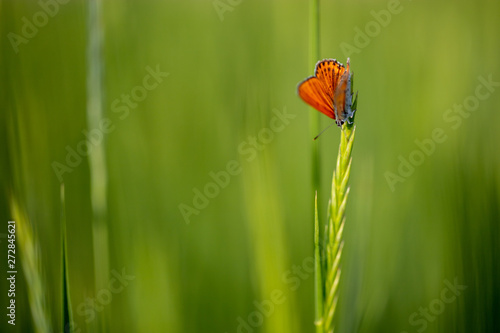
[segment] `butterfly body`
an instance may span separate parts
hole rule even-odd
[[[316,63],[315,71],[315,75],[307,78],[298,85],[298,93],[302,100],[327,116],[335,120],[337,124],[340,128],[345,121],[352,123],[352,118],[354,115],[355,110],[352,109],[353,99],[351,88],[353,75],[349,69],[350,62],[348,58],[346,67],[342,64],[334,59],[325,59]]]

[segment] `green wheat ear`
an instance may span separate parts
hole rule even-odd
[[[351,155],[355,134],[355,126],[344,124],[342,128],[341,137],[337,160],[337,164],[333,174],[332,191],[328,209],[329,216],[325,236],[324,248],[321,252],[321,245],[319,241],[319,228],[317,206],[315,208],[315,249],[316,277],[315,281],[316,319],[315,324],[317,333],[335,332],[333,322],[338,300],[338,290],[341,273],[340,262],[342,256],[343,244],[343,233],[345,221],[345,210],[349,191],[348,182],[350,174],[352,160]]]
[[[355,125],[345,122],[342,127],[340,144],[337,159],[336,167],[333,173],[332,188],[332,193],[328,208],[328,221],[325,235],[324,248],[321,252],[321,245],[319,241],[319,224],[318,220],[317,203],[315,206],[315,240],[314,238],[316,277],[315,281],[316,319],[315,324],[317,333],[334,333],[334,318],[338,301],[338,291],[341,274],[340,261],[342,256],[343,244],[343,233],[345,221],[345,211],[349,192],[348,181],[350,176],[351,164],[352,160],[351,155],[356,129]],[[355,109],[357,105],[357,100],[355,100],[352,107]]]

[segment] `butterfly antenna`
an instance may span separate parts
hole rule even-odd
[[[329,128],[333,125],[337,123],[334,122],[333,123],[329,125],[318,134],[314,139],[315,140],[323,133]]]

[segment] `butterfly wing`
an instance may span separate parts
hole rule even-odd
[[[352,110],[352,94],[351,90],[352,74],[349,70],[349,57],[347,63],[347,68],[342,74],[338,83],[335,89],[333,100],[334,110],[336,118],[338,123],[343,123],[347,119],[353,117],[354,113],[354,110]]]
[[[342,76],[337,86],[336,87],[333,100],[334,108],[336,119],[343,123],[346,118],[345,106],[346,96],[347,85],[349,80],[349,73],[345,72]]]
[[[317,110],[329,117],[335,120],[335,114],[333,108],[333,91],[331,92],[327,89],[330,89],[321,81],[316,77],[309,77],[309,78],[300,83],[298,87],[298,93],[302,100]]]
[[[325,86],[328,94],[333,101],[335,91],[338,85],[340,79],[345,71],[345,67],[340,63],[334,59],[324,59],[326,60],[319,61],[316,65],[315,71],[315,75]]]

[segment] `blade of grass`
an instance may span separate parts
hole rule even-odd
[[[68,263],[67,247],[66,226],[66,214],[65,199],[65,195],[64,182],[60,188],[61,212],[61,236],[62,258],[62,306],[62,315],[63,323],[62,321],[63,328],[62,332],[71,332],[72,328],[70,323],[73,323],[73,315],[70,303],[70,293],[69,284]]]
[[[320,45],[319,41],[320,37],[319,20],[319,0],[310,0],[310,17],[309,26],[310,33],[309,62],[314,66],[319,59],[320,55]],[[319,189],[320,179],[320,163],[318,150],[319,148],[319,142],[313,141],[311,149],[312,175],[313,194]],[[309,111],[309,116],[310,130],[313,137],[319,133],[320,125],[320,113],[312,108],[310,113]]]
[[[109,280],[109,254],[107,212],[107,183],[108,179],[106,163],[105,138],[103,137],[100,144],[94,145],[88,156],[90,172],[90,185],[93,219],[92,223],[95,284],[96,291],[106,287]],[[103,82],[104,63],[102,51],[103,36],[102,11],[102,0],[90,0],[88,4],[88,17],[87,76],[87,123],[90,130],[98,128],[103,117],[104,93]],[[105,332],[106,322],[106,311],[99,317],[97,326]]]
[[[315,289],[315,321],[316,333],[323,333],[323,298],[324,292],[323,285],[321,251],[319,241],[319,228],[317,202],[317,191],[319,190],[320,178],[319,142],[313,140],[311,148],[312,187],[315,199],[314,203],[315,219],[314,241],[315,279],[314,283]],[[310,34],[309,41],[309,62],[313,65],[319,60],[320,46],[319,42],[320,36],[319,13],[319,0],[310,0],[310,4],[309,13],[310,17],[309,22],[309,30]],[[319,113],[312,109],[309,113],[310,132],[314,137],[319,133],[320,123]]]
[[[321,251],[319,239],[319,222],[318,218],[317,197],[317,192],[315,198],[315,219],[314,242],[314,251],[315,273],[314,287],[315,293],[315,320],[316,332],[319,333],[323,332],[323,304],[324,300],[323,285],[322,268],[321,255]]]
[[[20,205],[14,195],[10,195],[10,207],[16,226],[16,234],[20,250],[20,261],[22,265],[22,271],[25,277],[28,290],[28,296],[33,322],[35,332],[40,333],[48,333],[53,331],[50,319],[49,307],[47,303],[47,296],[45,292],[47,290],[42,271],[41,255],[41,251],[37,240],[33,233],[32,226],[28,218],[25,208]]]

